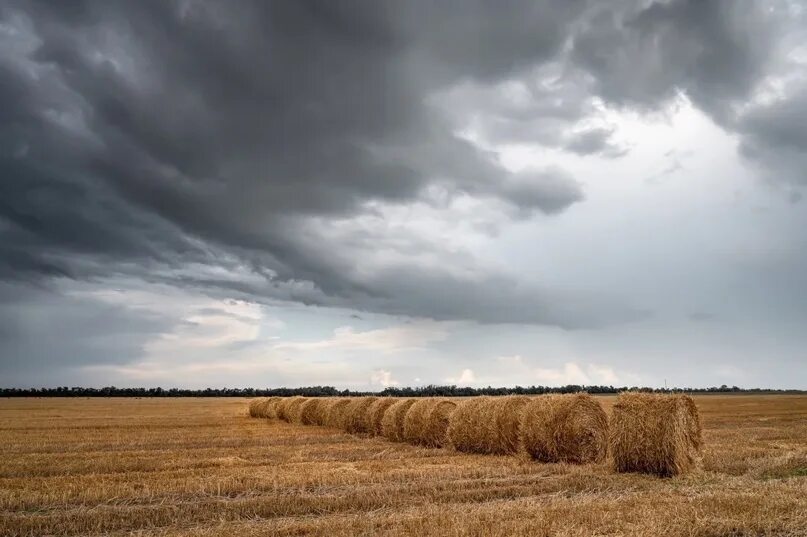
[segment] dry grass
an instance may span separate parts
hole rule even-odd
[[[688,395],[664,395],[637,393],[621,393],[614,407],[612,415],[611,448],[615,470],[625,472],[644,472],[666,477],[677,475],[691,470],[698,461],[702,433],[697,407]]]
[[[546,395],[532,398],[523,409],[521,415],[521,446],[533,459],[543,462],[554,462],[583,463],[600,462],[606,457],[608,446],[608,422],[606,414],[598,400],[587,394],[567,394],[565,395]]]
[[[633,473],[615,473],[608,463],[579,465],[538,463],[522,457],[466,454],[449,449],[432,449],[375,438],[358,438],[330,428],[295,425],[278,420],[250,419],[246,401],[237,399],[0,399],[0,536],[70,536],[209,537],[402,535],[583,537],[593,535],[646,537],[807,536],[807,396],[704,396],[695,398],[703,425],[702,466],[690,473],[668,479]],[[609,410],[615,398],[597,398]]]

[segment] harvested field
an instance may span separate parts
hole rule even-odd
[[[748,535],[807,536],[807,396],[744,396],[696,396],[704,440],[700,467],[687,474],[663,479],[650,475],[614,472],[608,460],[595,464],[543,464],[523,456],[466,454],[452,449],[419,447],[378,437],[354,436],[333,428],[298,425],[279,420],[248,418],[248,402],[242,399],[2,399],[0,407],[0,535],[179,536],[348,535],[558,535],[707,536]],[[598,397],[610,416],[614,397]]]

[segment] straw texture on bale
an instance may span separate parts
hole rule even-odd
[[[279,419],[292,423],[294,418],[299,419],[299,407],[307,398],[300,396],[294,396],[292,397],[282,397],[278,403],[276,411]]]
[[[250,417],[262,417],[262,408],[265,404],[269,398],[254,398],[249,403],[248,412]]]
[[[374,396],[353,398],[345,410],[345,419],[344,428],[346,432],[353,434],[367,433],[370,432],[369,417],[369,410],[371,406],[378,398]]]
[[[400,399],[391,405],[384,414],[381,423],[382,436],[391,441],[400,442],[404,442],[404,428],[405,418],[409,410],[417,400],[415,399]]]
[[[300,411],[300,422],[304,425],[324,425],[325,413],[325,400],[322,398],[311,398],[301,404]]]
[[[266,398],[259,398],[251,400],[249,406],[249,413],[250,417],[276,419],[277,417],[276,410],[277,404],[281,398],[279,397],[270,397]]]
[[[406,413],[404,420],[404,429],[403,434],[404,440],[410,443],[430,447],[442,447],[446,442],[446,432],[448,428],[450,416],[457,406],[455,402],[441,398],[424,398],[416,401]]]
[[[373,435],[379,436],[382,435],[382,421],[388,408],[398,401],[399,399],[392,397],[378,397],[370,406],[368,410],[368,432]]]
[[[669,477],[687,472],[697,464],[702,443],[700,422],[697,408],[690,396],[637,393],[625,393],[619,395],[612,411],[610,445],[615,469],[619,472],[639,472]]]
[[[351,400],[350,398],[334,398],[329,400],[325,407],[325,425],[329,427],[344,429],[346,418],[346,407],[350,404]]]
[[[457,450],[470,453],[501,454],[514,453],[518,451],[520,435],[520,412],[530,399],[525,396],[507,396],[505,397],[476,397],[460,402],[451,416],[447,434],[449,443]]]
[[[531,398],[523,408],[521,414],[520,434],[522,447],[533,458],[541,462],[557,462],[582,463],[601,462],[607,454],[608,442],[608,423],[606,414],[598,401],[588,394],[568,394],[564,395],[547,395]]]

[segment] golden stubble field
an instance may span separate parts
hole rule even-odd
[[[360,438],[331,429],[248,418],[244,399],[0,399],[0,536],[36,535],[243,536],[272,535],[580,535],[705,536],[807,535],[807,396],[729,396],[696,396],[704,428],[705,447],[701,470],[671,479],[613,472],[608,465],[539,464],[519,457],[462,454],[448,449],[425,449],[375,438]],[[608,410],[614,398],[600,398]]]

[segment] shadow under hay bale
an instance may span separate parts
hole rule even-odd
[[[608,444],[608,424],[607,417],[600,403],[593,397],[587,394],[568,394],[564,395],[547,395],[531,398],[521,410],[520,437],[522,449],[534,459],[541,462],[565,462],[578,464],[600,462],[606,457]]]
[[[300,422],[304,425],[323,425],[325,417],[325,400],[322,398],[310,398],[301,405],[300,410]]]
[[[696,405],[690,396],[625,392],[620,394],[613,408],[611,419],[610,445],[615,470],[619,472],[638,472],[670,477],[684,473],[692,469],[697,463],[702,442],[700,421]]]
[[[370,433],[369,410],[371,406],[378,398],[374,396],[367,397],[357,397],[352,400],[345,410],[344,430],[349,433],[355,434]]]
[[[385,412],[382,419],[381,426],[382,436],[391,441],[400,442],[404,442],[404,426],[405,418],[410,408],[418,400],[409,398],[411,399],[401,399],[392,404]]]
[[[390,397],[380,397],[371,404],[368,410],[368,425],[369,433],[376,436],[382,435],[382,421],[387,410],[391,406],[400,400],[398,398]]]
[[[414,444],[429,447],[441,447],[446,444],[446,434],[449,424],[450,417],[457,405],[454,401],[441,398],[423,398],[415,402],[406,413],[404,420],[404,427],[403,436],[405,441]]]

